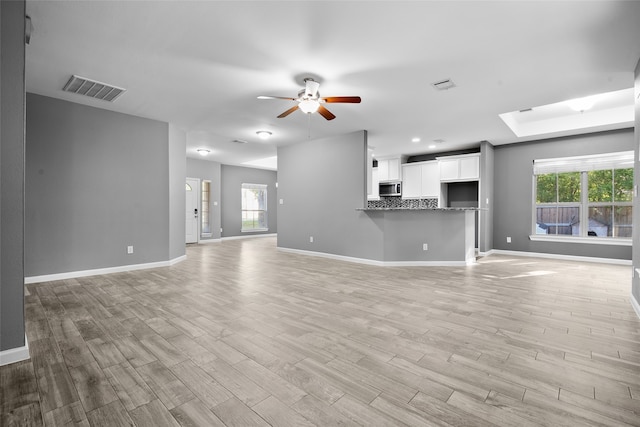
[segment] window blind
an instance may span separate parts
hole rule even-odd
[[[533,163],[533,173],[536,175],[551,173],[578,172],[597,170],[632,168],[634,167],[634,151],[624,151],[626,152],[609,153],[605,154],[581,156],[559,158],[541,159],[536,159]]]
[[[267,188],[267,185],[262,184],[258,184],[242,183],[242,189],[264,190],[268,189]]]

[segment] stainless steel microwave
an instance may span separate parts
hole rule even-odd
[[[399,181],[392,182],[383,182],[379,183],[379,196],[401,196],[402,192],[402,183]]]

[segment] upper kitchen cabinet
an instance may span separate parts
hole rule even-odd
[[[398,157],[377,158],[378,166],[378,178],[380,182],[391,181],[398,181],[402,179],[402,172],[401,168],[402,162],[402,158],[398,156]]]
[[[479,165],[480,153],[473,153],[471,154],[457,155],[437,158],[439,166],[440,181],[444,182],[467,181],[479,180]]]
[[[440,188],[440,181],[438,163],[437,161],[426,161],[428,162],[410,163],[402,164],[403,180],[402,198],[439,198]]]

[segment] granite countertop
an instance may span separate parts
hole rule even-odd
[[[465,211],[470,210],[475,211],[480,210],[484,210],[483,208],[469,207],[447,207],[441,208],[419,207],[368,207],[366,208],[356,208],[356,210],[361,211],[406,211],[410,210],[419,211]]]

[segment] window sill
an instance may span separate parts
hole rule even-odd
[[[586,244],[605,245],[628,246],[632,246],[632,240],[624,238],[587,237],[567,236],[533,235],[529,235],[531,241],[555,242],[564,243],[575,243]]]
[[[268,231],[268,228],[260,228],[258,229],[244,229],[240,231],[244,233],[255,232],[264,232]]]

